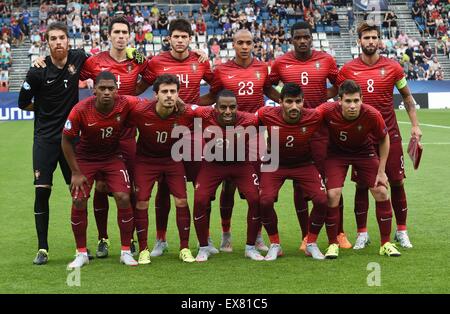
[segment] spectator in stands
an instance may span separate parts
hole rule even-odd
[[[435,80],[444,80],[444,74],[440,66],[437,71],[435,73]]]
[[[446,55],[447,55],[447,48],[446,44],[442,39],[442,37],[438,37],[436,42],[435,43],[435,55],[438,55],[440,53]]]
[[[431,45],[427,44],[424,49],[422,55],[423,58],[429,61],[432,60],[432,59],[434,55],[433,56],[433,51],[430,46]]]
[[[331,22],[332,26],[334,26],[338,25],[338,20],[339,18],[335,8],[334,6],[330,13]]]
[[[436,23],[434,19],[432,18],[430,13],[428,12],[427,14],[427,18],[425,31],[427,34],[429,39],[431,35],[432,36],[434,37],[436,34]]]
[[[91,55],[95,55],[101,52],[101,50],[99,46],[98,47],[98,42],[94,40],[92,43],[92,46],[89,52]]]
[[[198,17],[196,24],[196,28],[198,35],[205,35],[207,30],[207,26],[203,18],[202,17]]]
[[[158,29],[162,30],[163,29],[167,29],[168,25],[168,19],[164,11],[164,10],[161,9],[160,14],[158,20]]]
[[[448,29],[447,25],[443,21],[438,24],[437,22],[436,36],[441,37],[447,35]]]
[[[412,64],[408,63],[408,70],[406,74],[407,78],[407,80],[417,80],[418,76],[417,78],[417,73],[415,72]]]
[[[145,35],[141,27],[139,27],[137,33],[135,35],[135,43],[138,45],[142,44],[146,44]]]
[[[28,56],[30,57],[31,63],[40,55],[40,43],[36,41],[33,43],[28,51]]]
[[[383,20],[382,26],[388,30],[387,35],[389,36],[387,37],[392,37],[396,38],[397,28],[397,17],[394,12],[390,11],[388,11],[385,15],[384,22]]]
[[[397,38],[397,42],[398,42],[403,45],[407,45],[408,43],[409,38],[407,34],[402,30]]]
[[[3,50],[0,55],[0,64],[1,70],[3,70],[7,71],[11,65],[12,61],[11,59],[11,55],[10,48],[7,48]]]
[[[17,21],[13,21],[11,26],[12,42],[12,44],[17,46],[22,44],[22,43],[24,39],[24,34],[21,29]]]

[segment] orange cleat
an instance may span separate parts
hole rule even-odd
[[[307,238],[307,237],[306,235],[303,239],[301,244],[299,248],[300,251],[306,252]]]
[[[339,242],[339,247],[344,249],[348,249],[352,248],[352,245],[347,238],[345,233],[341,233],[337,236],[338,244]]]

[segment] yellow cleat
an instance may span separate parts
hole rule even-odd
[[[179,257],[183,262],[192,263],[196,261],[191,252],[190,249],[186,248],[185,248],[180,251]]]
[[[345,249],[349,249],[353,247],[352,245],[347,238],[345,233],[341,233],[337,236],[338,244],[339,242],[339,247]]]
[[[398,250],[395,244],[389,243],[391,242],[386,242],[385,244],[380,247],[380,249],[379,254],[383,256],[384,255],[391,257],[396,257],[401,256],[401,254]]]
[[[144,249],[139,253],[139,257],[138,262],[140,265],[149,264],[151,263],[150,254],[149,250],[148,249]]]
[[[339,253],[339,246],[340,245],[332,243],[334,244],[330,244],[325,254],[325,258],[328,259],[336,259],[338,257]]]

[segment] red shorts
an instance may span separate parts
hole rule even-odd
[[[130,193],[130,182],[126,167],[123,160],[119,158],[114,158],[107,161],[89,161],[79,160],[77,161],[82,174],[87,178],[89,186],[92,187],[95,177],[100,176],[104,180],[110,192],[123,192]],[[88,186],[88,191],[86,191],[87,195],[90,191],[90,189]]]
[[[305,198],[313,200],[323,198],[326,194],[325,187],[320,174],[315,165],[307,165],[290,168],[286,167],[279,167],[275,172],[265,172],[261,173],[260,194],[271,199],[275,200],[281,187],[286,179],[291,179],[298,182],[297,183],[301,188]]]
[[[402,145],[400,141],[396,141],[391,143],[385,171],[386,174],[390,182],[399,182],[406,178],[404,166],[404,158]],[[358,175],[352,168],[352,181],[359,183]]]
[[[137,199],[139,201],[146,201],[150,198],[152,189],[156,181],[157,181],[163,177],[169,188],[171,194],[178,198],[183,199],[187,198],[185,174],[183,163],[174,161],[170,158],[155,158],[140,156],[136,156],[135,175],[134,183],[135,183]]]
[[[241,193],[246,197],[251,193],[254,195],[259,195],[258,186],[259,185],[258,176],[253,165],[249,162],[228,163],[208,162],[203,162],[195,186],[195,197],[210,199],[214,197],[217,189],[223,180],[228,180],[233,182]]]
[[[325,161],[326,183],[327,189],[339,188],[343,187],[349,166],[352,165],[352,171],[356,172],[359,184],[362,184],[369,187],[373,187],[375,182],[379,164],[379,160],[376,158],[333,158],[331,157]]]
[[[124,139],[120,139],[120,144],[119,148],[121,152],[125,162],[130,177],[132,181],[134,177],[134,171],[136,155],[136,140],[133,138],[126,138]]]
[[[186,181],[191,182],[195,182],[200,170],[202,162],[200,161],[183,161],[186,177]]]

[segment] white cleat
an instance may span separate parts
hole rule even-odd
[[[251,259],[256,261],[260,261],[264,260],[264,256],[261,255],[258,250],[256,250],[255,246],[246,245],[245,252],[245,257],[247,257]]]
[[[196,257],[196,261],[199,262],[206,262],[211,254],[208,247],[207,246],[205,247],[200,247],[198,253]]]
[[[151,257],[157,257],[163,255],[163,253],[168,251],[168,244],[166,241],[162,241],[158,239],[155,244],[150,254]]]
[[[222,235],[221,243],[220,247],[220,251],[229,253],[233,251],[231,240],[231,233],[229,232],[223,232]]]
[[[134,259],[132,254],[131,251],[123,251],[121,252],[120,261],[121,263],[126,265],[129,266],[138,266],[138,262]]]
[[[257,250],[266,252],[269,251],[269,247],[264,243],[264,240],[261,234],[262,233],[258,233],[255,243],[255,247]]]
[[[90,264],[89,263],[89,259],[87,253],[77,252],[75,256],[75,258],[69,265],[68,263],[67,269],[71,270],[76,268],[80,268],[84,265]]]
[[[271,244],[267,254],[266,255],[264,259],[267,261],[273,261],[275,260],[279,257],[283,255],[283,252],[281,247],[280,244],[274,243],[272,244]]]
[[[318,247],[316,243],[309,243],[311,244],[307,244],[305,254],[308,256],[313,257],[313,259],[322,260],[326,259],[325,258],[325,257],[321,252]]]
[[[219,252],[219,250],[215,247],[211,238],[212,237],[208,237],[208,248],[209,252],[211,255],[218,254]]]
[[[404,248],[412,248],[413,246],[410,241],[409,238],[408,234],[406,230],[402,230],[404,231],[396,231],[394,239],[395,241],[399,242],[400,246]]]
[[[358,250],[363,249],[368,245],[370,244],[370,239],[367,232],[360,232],[359,234],[358,232],[357,240],[356,238],[355,244],[353,247],[354,250]]]

